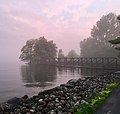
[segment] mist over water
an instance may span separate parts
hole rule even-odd
[[[100,69],[81,69],[75,68],[77,69],[69,68],[65,68],[61,67],[59,68],[51,66],[47,66],[35,65],[30,66],[26,64],[24,64],[18,61],[10,62],[2,62],[4,61],[0,62],[0,102],[3,102],[11,98],[16,97],[21,97],[26,94],[27,94],[30,96],[36,95],[37,94],[41,91],[58,86],[61,84],[66,83],[68,80],[73,79],[77,79],[86,76],[97,76],[97,75],[109,71],[107,71]],[[110,70],[109,72],[111,72]]]
[[[78,73],[74,73],[74,77],[73,74],[69,69],[67,72],[63,70],[59,70],[55,67],[45,66],[38,66],[40,65],[34,66],[30,66],[22,64],[19,62],[1,62],[0,67],[0,102],[2,102],[14,97],[20,97],[26,94],[27,94],[30,96],[34,95],[38,93],[43,90],[51,88],[57,86],[62,83],[66,83],[69,79],[74,78],[80,78],[80,76]]]

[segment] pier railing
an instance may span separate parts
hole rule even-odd
[[[78,58],[63,58],[49,59],[45,60],[47,61],[42,62],[42,61],[38,63],[42,64],[53,65],[59,66],[63,67],[61,66],[68,67],[72,67],[85,68],[83,67],[88,68],[98,68],[111,69],[115,69],[119,68],[119,63],[118,65],[119,61],[118,63],[119,60],[117,58],[113,57],[82,57]]]

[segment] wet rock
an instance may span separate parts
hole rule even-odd
[[[38,95],[39,99],[44,99],[44,97],[43,93],[39,92]],[[47,95],[47,94],[46,93],[46,95]]]
[[[8,105],[9,104],[15,105],[20,103],[20,98],[15,97],[7,101]]]
[[[24,99],[28,99],[28,95],[25,95],[21,98]]]
[[[7,104],[1,105],[0,106],[0,112],[2,112],[4,114],[6,113],[11,114],[49,114],[70,114],[72,113],[68,112],[71,107],[79,104],[80,103],[88,103],[85,99],[92,97],[92,96],[96,90],[99,91],[105,87],[105,84],[109,83],[114,80],[116,79],[120,79],[120,77],[117,76],[113,74],[103,74],[105,75],[101,75],[98,77],[88,77],[85,79],[77,79],[79,80],[73,79],[69,80],[66,84],[62,84],[59,86],[52,89],[41,92],[37,95],[30,98],[26,95],[19,99],[20,100],[16,99],[10,100]],[[20,101],[16,103],[17,100]]]
[[[0,105],[0,112],[3,112],[4,110],[4,105]]]
[[[60,86],[71,88],[75,87],[74,86],[70,84],[61,84]]]
[[[62,111],[58,111],[58,113],[56,114],[63,114],[63,112]]]
[[[24,113],[22,114],[29,112],[30,110],[25,107],[21,107],[21,113]]]
[[[51,109],[50,114],[56,114],[56,113],[53,109],[52,111]]]
[[[29,112],[25,113],[28,114],[32,114]]]
[[[39,99],[38,103],[39,102],[43,102],[43,99]]]
[[[19,107],[18,109],[17,107],[14,111],[15,113],[19,113],[20,111]]]
[[[79,81],[76,79],[72,79],[67,82],[69,84],[75,84]]]
[[[30,109],[30,112],[34,113],[36,111],[34,109]]]

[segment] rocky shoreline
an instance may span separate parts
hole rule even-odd
[[[69,112],[70,108],[84,102],[86,102],[86,98],[87,99],[93,96],[96,91],[100,91],[105,88],[105,85],[111,83],[111,82],[120,78],[116,73],[110,73],[108,74],[103,74],[96,77],[87,77],[84,79],[73,79],[69,80],[66,84],[61,84],[61,85],[51,89],[38,93],[39,94],[30,98],[29,99],[28,95],[25,95],[21,98],[14,98],[7,101],[7,102],[0,105],[0,114],[71,114],[71,112]]]

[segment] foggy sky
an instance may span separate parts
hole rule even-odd
[[[81,40],[90,36],[90,32],[93,26],[101,17],[103,15],[105,15],[111,12],[118,14],[120,14],[120,9],[119,4],[120,6],[120,0],[67,0],[0,0],[0,61],[3,60],[7,61],[12,60],[18,60],[18,58],[20,54],[20,50],[25,43],[27,39],[38,38],[42,36],[43,36],[49,40],[54,40],[58,47],[64,50],[62,51],[66,54],[72,49],[74,49],[79,55],[79,44]]]

